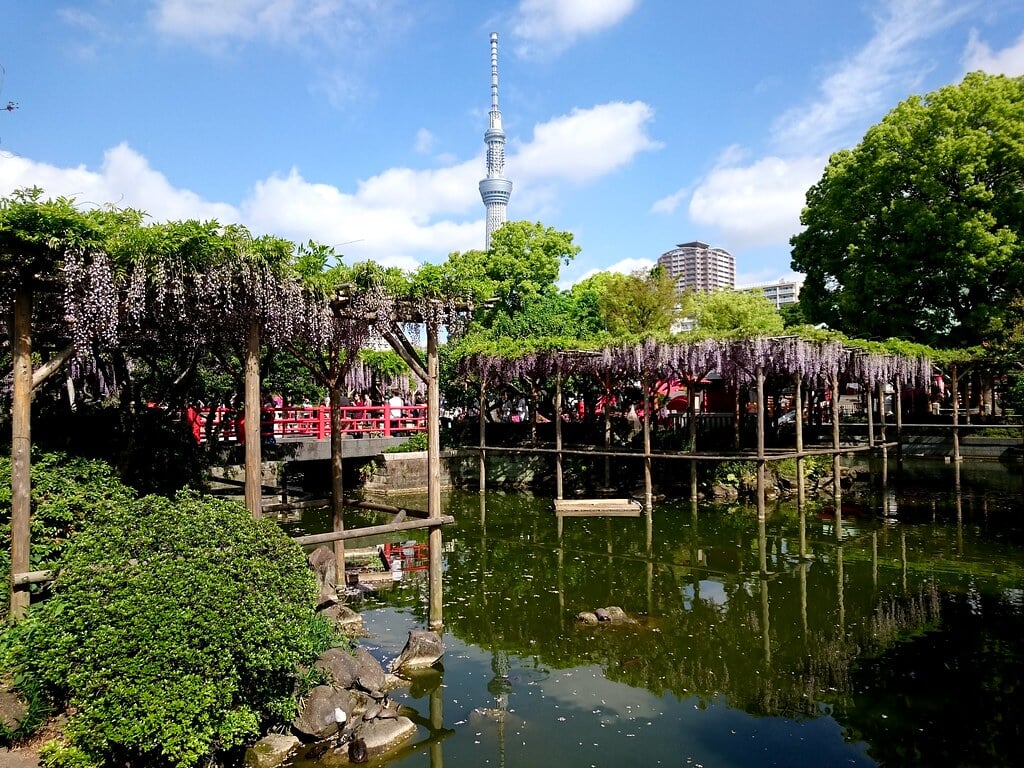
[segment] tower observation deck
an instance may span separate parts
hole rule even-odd
[[[504,177],[505,145],[505,134],[502,128],[501,115],[498,104],[497,46],[498,37],[497,33],[491,33],[490,38],[491,60],[491,103],[488,128],[483,137],[487,146],[486,161],[487,177],[479,182],[479,190],[486,209],[486,229],[485,248],[490,248],[492,233],[507,221],[507,207],[512,188],[512,182]]]

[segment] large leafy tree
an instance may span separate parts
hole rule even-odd
[[[809,190],[801,220],[806,229],[792,239],[792,267],[807,274],[800,300],[808,321],[825,323],[846,333],[869,338],[897,337],[934,345],[970,346],[982,341],[1009,301],[1024,288],[1024,79],[971,73],[959,84],[907,99],[869,130],[858,147],[834,153],[820,181]]]
[[[610,274],[605,282],[605,289],[599,300],[600,311],[609,331],[614,335],[631,334],[667,334],[680,312],[683,298],[673,277],[659,265],[652,269],[635,271],[628,275]]]
[[[739,336],[770,336],[782,333],[784,325],[782,317],[771,302],[762,294],[758,293],[727,291],[722,290],[708,293],[697,293],[692,298],[694,315],[698,327],[701,331]]]

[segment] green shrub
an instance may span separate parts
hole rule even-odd
[[[56,568],[66,542],[75,534],[95,509],[128,504],[135,496],[134,491],[119,481],[110,465],[102,461],[77,458],[60,453],[33,453],[31,471],[31,533],[30,564],[32,571]],[[11,482],[11,463],[9,454],[0,457],[0,577],[7,584],[10,564]],[[10,595],[6,589],[0,599],[0,617],[6,617]]]
[[[68,708],[67,743],[51,750],[51,765],[123,764],[192,767],[257,735],[264,727],[295,716],[294,692],[299,665],[310,664],[332,637],[325,620],[315,615],[316,583],[302,550],[271,521],[254,521],[241,505],[184,491],[172,499],[151,495],[127,504],[100,508],[67,548],[53,595],[13,628],[16,663],[43,685],[57,707]]]
[[[418,432],[409,437],[407,441],[401,444],[385,449],[384,453],[401,453],[423,451],[428,450],[428,436],[426,432]]]

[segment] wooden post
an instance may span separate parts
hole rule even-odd
[[[833,466],[833,495],[835,510],[836,536],[841,541],[841,502],[842,498],[841,483],[840,424],[839,389],[838,373],[833,373],[831,379],[831,399]]]
[[[245,361],[244,404],[245,424],[244,428],[245,446],[245,505],[254,519],[258,519],[261,515],[262,494],[261,457],[261,401],[259,360],[260,342],[260,320],[255,316],[250,320]]]
[[[11,470],[11,524],[10,603],[9,614],[12,619],[24,619],[30,602],[29,584],[17,584],[14,578],[16,574],[27,572],[30,566],[31,476],[31,398],[32,380],[31,333],[32,294],[29,288],[21,287],[16,291],[11,329],[13,337],[13,380]]]
[[[563,496],[563,467],[562,444],[562,384],[561,369],[556,360],[556,383],[554,403],[556,462],[556,499],[562,500]]]
[[[757,407],[756,417],[757,447],[757,458],[756,462],[757,468],[756,478],[757,486],[757,512],[758,520],[763,522],[766,516],[766,506],[765,497],[766,493],[765,462],[764,375],[763,367],[759,364],[755,370]]]
[[[343,443],[341,407],[341,381],[339,376],[332,384],[329,391],[330,405],[330,434],[332,495],[331,499],[332,519],[332,530],[336,532],[344,531]],[[345,585],[345,546],[343,538],[333,542],[336,565],[336,585]]]
[[[953,407],[952,413],[953,431],[953,461],[959,463],[961,460],[959,434],[959,416],[958,393],[958,374],[957,365],[954,363],[951,368],[951,391]]]
[[[653,398],[647,377],[643,377],[642,382],[644,402],[644,420],[643,431],[645,486],[645,506],[647,513],[651,514],[653,507],[653,494],[651,464],[651,424],[654,418],[653,407]]]
[[[697,449],[697,426],[696,393],[696,382],[692,380],[688,384],[687,390],[688,396],[689,433],[690,447],[690,452],[695,453]],[[691,501],[696,502],[698,490],[698,483],[697,460],[693,459],[690,463],[690,495]]]
[[[481,373],[479,401],[479,416],[478,420],[479,430],[479,482],[478,487],[479,493],[483,494],[486,490],[486,374]]]
[[[898,468],[902,468],[902,428],[903,424],[902,417],[902,381],[898,376],[894,382],[894,409],[896,421],[897,453],[897,464]]]
[[[427,400],[428,420],[427,424],[428,462],[428,499],[427,510],[429,519],[439,519],[441,514],[440,461],[440,448],[438,330],[435,324],[428,322],[426,326],[427,342]],[[431,529],[428,536],[429,550],[429,604],[428,625],[431,630],[440,630],[443,625],[442,607],[443,603],[442,578],[442,532],[440,526]]]
[[[881,380],[877,384],[879,408],[879,433],[880,441],[884,444],[886,441],[886,403],[885,382]]]
[[[798,455],[796,460],[797,480],[797,501],[798,507],[802,507],[805,503],[806,490],[804,477],[803,438],[803,425],[804,395],[802,389],[802,380],[799,374],[794,374],[794,406],[796,410],[795,419],[795,449]],[[801,546],[801,557],[805,554]]]
[[[874,426],[874,413],[873,392],[870,384],[865,386],[865,392],[867,407],[867,430],[868,444],[869,448],[873,448],[875,443]]]

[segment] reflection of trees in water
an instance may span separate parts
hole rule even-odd
[[[917,561],[907,562],[905,542],[882,531],[876,557],[869,540],[847,540],[838,547],[824,524],[807,532],[816,560],[802,565],[792,556],[795,516],[777,516],[768,522],[769,577],[762,583],[758,570],[756,521],[743,514],[703,515],[698,538],[691,537],[689,515],[667,521],[649,548],[638,521],[572,521],[559,541],[550,507],[537,501],[489,496],[485,531],[479,514],[458,515],[458,529],[445,533],[452,545],[445,573],[445,630],[500,657],[531,657],[552,668],[599,664],[608,678],[661,695],[666,692],[707,702],[724,695],[732,706],[760,714],[813,717],[851,697],[851,665],[866,654],[877,654],[938,622],[940,591],[923,547],[910,549]],[[571,621],[576,612],[617,604],[638,620],[636,624],[588,627]],[[420,612],[424,588],[410,582],[392,596]],[[971,571],[970,563],[957,562],[958,571],[943,574],[944,589]]]

